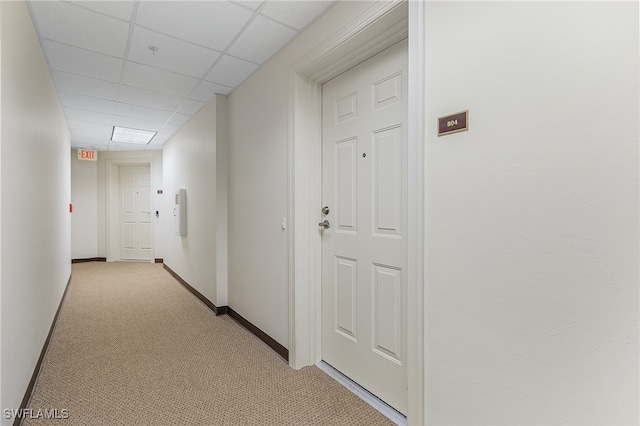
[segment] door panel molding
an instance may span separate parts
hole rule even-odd
[[[402,413],[407,413],[407,365],[406,361],[407,283],[408,236],[406,230],[408,178],[407,167],[407,134],[401,130],[407,126],[406,85],[396,84],[407,77],[408,44],[405,39],[323,84],[322,151],[322,204],[330,207],[328,221],[341,220],[341,209],[359,225],[356,233],[339,232],[339,225],[322,231],[322,360],[329,364]],[[333,118],[338,100],[353,92],[359,93],[358,118],[348,122],[338,123]],[[345,340],[344,334],[333,328],[330,319],[353,316],[353,329],[357,329],[356,341]],[[335,148],[335,141],[350,137],[357,134],[357,150],[348,150],[343,160]],[[379,108],[376,84],[394,75],[398,77],[389,85],[394,86],[379,98],[393,101]],[[350,269],[357,273],[342,272],[332,260],[341,254],[357,259]],[[347,189],[347,197],[341,194],[343,188]]]
[[[120,166],[149,166],[150,172],[150,202],[153,202],[154,198],[151,193],[155,187],[154,179],[155,163],[154,158],[121,158],[117,159],[105,159],[105,205],[106,261],[111,262],[120,260],[119,248],[120,230],[118,205],[119,207],[120,172]],[[155,258],[155,242],[153,240],[151,254],[151,263]],[[151,236],[155,241],[155,222],[152,218],[153,229],[151,231]]]

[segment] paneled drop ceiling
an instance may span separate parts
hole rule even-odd
[[[129,0],[125,1],[28,1],[28,6],[64,110],[71,132],[71,147],[113,151],[158,149],[215,94],[227,95],[321,15],[332,4],[332,0],[180,1]],[[158,132],[148,145],[130,144],[110,141],[114,125]]]

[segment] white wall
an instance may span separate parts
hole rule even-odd
[[[288,348],[288,236],[281,226],[282,219],[287,218],[288,188],[287,174],[288,170],[289,93],[290,65],[370,6],[371,2],[338,2],[317,21],[232,93],[229,97],[229,229],[229,306],[281,344]]]
[[[71,150],[71,202],[73,206],[73,212],[71,216],[71,259],[84,259],[97,257],[98,249],[98,233],[97,218],[98,214],[97,191],[97,161],[91,161],[79,160],[77,156],[77,150]]]
[[[1,80],[1,191],[2,207],[0,228],[2,233],[1,284],[1,334],[2,408],[18,408],[34,369],[71,272],[69,203],[70,199],[70,153],[69,131],[25,3],[17,2],[0,2]],[[3,417],[2,424],[13,423]]]
[[[168,219],[165,229],[165,264],[218,307],[226,305],[226,282],[218,282],[224,277],[224,273],[218,274],[218,268],[225,268],[224,264],[218,265],[218,259],[225,256],[218,251],[226,252],[226,246],[218,241],[217,228],[226,226],[218,210],[227,204],[223,193],[218,194],[218,189],[224,186],[224,175],[219,176],[222,181],[218,186],[217,165],[224,161],[224,122],[217,123],[217,119],[224,116],[226,101],[224,96],[216,96],[186,123],[163,147],[164,169],[164,185],[165,195],[163,212]],[[186,237],[175,235],[175,228],[172,213],[174,205],[173,197],[176,189],[186,188]],[[216,152],[219,138],[222,149],[220,153]],[[219,296],[217,287],[222,287]]]
[[[429,424],[532,424],[639,424],[639,333],[638,172],[639,113],[638,106],[638,4],[602,2],[428,2],[426,12],[427,115],[426,166],[426,417]],[[436,117],[469,108],[470,131],[437,138]]]
[[[160,210],[167,193],[157,194],[157,189],[163,189],[163,153],[159,150],[149,150],[147,151],[130,151],[98,152],[97,171],[97,231],[98,257],[105,257],[109,258],[107,241],[111,237],[111,245],[117,247],[116,239],[109,232],[107,210],[114,207],[108,205],[111,198],[117,200],[117,191],[119,185],[119,176],[117,172],[113,173],[111,179],[111,186],[108,181],[108,167],[116,167],[120,164],[124,165],[143,164],[151,164],[151,171],[154,196],[152,200],[153,206],[152,210]],[[164,250],[164,227],[166,223],[172,223],[167,215],[160,212],[160,216],[155,218],[155,258],[163,258]],[[109,187],[116,190],[109,198],[108,191]],[[115,216],[118,210],[112,211],[110,216]]]

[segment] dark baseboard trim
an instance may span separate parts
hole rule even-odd
[[[24,412],[28,404],[36,384],[39,373],[50,342],[55,327],[63,304],[67,294],[71,279],[71,275],[70,275],[58,307],[55,314],[48,334],[37,362],[32,376],[26,390],[22,401],[20,405],[20,412]],[[20,426],[22,423],[23,417],[16,417],[13,422],[13,426]]]
[[[212,310],[215,315],[223,315],[227,313],[227,306],[219,307],[215,306],[211,301],[190,285],[175,272],[169,267],[163,263],[163,268],[166,270],[181,284],[190,292]]]
[[[163,263],[163,258],[155,258],[155,263]]]
[[[163,264],[163,268],[167,270],[172,276],[190,292],[207,306],[217,316],[227,314],[242,326],[261,340],[283,358],[287,363],[289,360],[289,350],[283,346],[260,329],[244,318],[230,307],[226,306],[217,307],[207,298],[190,285],[169,267],[165,264]]]
[[[72,264],[77,263],[96,262],[106,262],[106,257],[92,257],[94,258],[90,258],[72,259],[71,262]]]
[[[261,340],[288,362],[289,360],[289,353],[288,349],[283,346],[260,329],[247,320],[231,308],[227,306],[227,314],[245,328]]]

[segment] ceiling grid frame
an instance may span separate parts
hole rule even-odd
[[[159,149],[215,94],[228,95],[287,45],[331,7],[335,0],[299,0],[295,1],[267,0],[247,1],[209,0],[183,1],[179,2],[128,0],[103,1],[50,0],[27,0],[27,4],[70,129],[72,147],[110,151]],[[147,146],[112,142],[106,135],[107,126],[129,127],[158,132]],[[205,43],[209,36],[221,34],[226,43],[221,49]],[[165,55],[159,60],[144,57],[143,45],[150,55]],[[193,20],[171,20],[177,16],[191,16]],[[209,23],[207,16],[221,24],[219,29]],[[162,28],[162,21],[168,22],[170,26]],[[141,19],[141,8],[148,14]],[[103,31],[113,26],[114,33]],[[171,12],[184,9],[180,14]],[[159,40],[157,45],[149,40]]]

